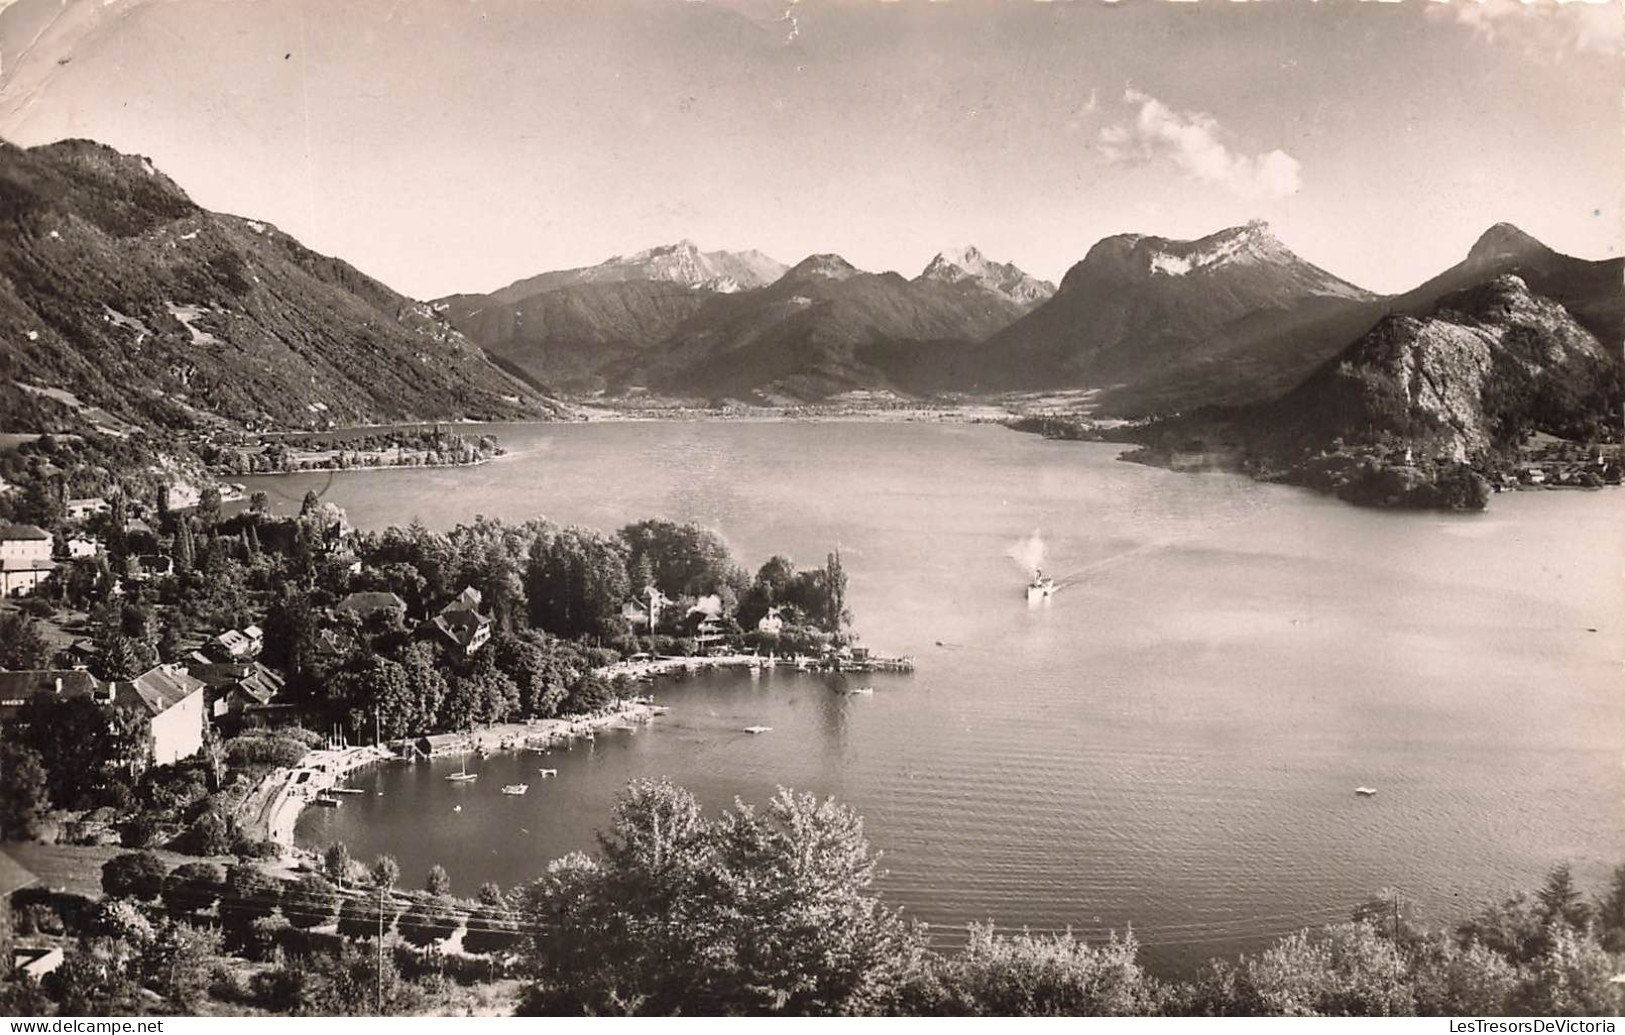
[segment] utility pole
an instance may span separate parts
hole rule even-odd
[[[379,897],[378,902],[378,922],[375,987],[378,1016],[384,1016],[382,1003],[383,981],[384,941],[384,888],[381,881],[378,886]]]

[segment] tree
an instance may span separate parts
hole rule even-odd
[[[847,577],[838,550],[830,553],[827,557],[824,584],[826,597],[824,609],[824,631],[838,636],[844,627],[850,625],[851,616],[846,604]]]
[[[391,891],[398,883],[400,875],[400,868],[394,857],[383,853],[377,857],[370,873],[372,886],[384,892]]]
[[[1540,918],[1547,924],[1562,923],[1576,930],[1583,930],[1590,922],[1590,910],[1574,883],[1570,866],[1563,862],[1549,873],[1546,883],[1537,894]]]
[[[40,824],[49,808],[49,797],[46,772],[40,754],[24,744],[15,743],[9,739],[0,740],[0,840],[30,840],[38,836]]]
[[[195,509],[195,514],[202,527],[206,530],[211,529],[220,522],[222,513],[222,497],[218,486],[212,482],[204,485],[200,490],[198,503]]]
[[[176,574],[183,577],[191,574],[195,566],[196,558],[196,549],[191,520],[183,518],[179,521],[171,555],[173,560]]]
[[[105,708],[87,696],[65,697],[38,693],[24,703],[8,736],[36,751],[45,768],[52,805],[64,808],[83,807],[93,804],[96,794],[113,781],[128,781],[133,771],[139,768],[149,752],[147,738],[139,723],[130,720],[129,715]]]
[[[1516,994],[1513,1012],[1533,1016],[1613,1016],[1625,1009],[1625,988],[1611,981],[1620,968],[1594,938],[1558,922],[1547,947],[1535,960]]]
[[[1242,975],[1244,1012],[1276,1016],[1405,1016],[1414,1013],[1414,1000],[1401,950],[1368,922],[1353,922],[1292,934],[1245,964]]]
[[[443,866],[436,864],[429,870],[426,881],[426,891],[433,896],[445,898],[451,896],[451,882],[448,874]]]
[[[103,864],[101,882],[105,894],[112,898],[128,897],[144,900],[156,899],[163,891],[168,873],[167,868],[156,856],[148,852],[137,852],[118,855]]]
[[[350,851],[344,842],[338,841],[328,846],[323,855],[322,869],[325,876],[342,888],[349,876],[353,862]]]
[[[315,605],[307,593],[290,590],[277,599],[268,610],[263,626],[264,634],[263,660],[268,665],[282,670],[296,686],[302,686],[314,675],[317,665],[318,629],[315,618]]]
[[[177,843],[178,849],[192,855],[203,856],[218,856],[230,853],[232,846],[231,832],[219,813],[210,807],[201,812],[188,827]]]
[[[169,1005],[186,1014],[196,1014],[207,1001],[215,960],[221,953],[220,933],[210,928],[169,921],[159,929],[151,945],[142,956],[140,970],[143,978]]]
[[[150,668],[154,660],[154,654],[151,648],[134,638],[120,633],[115,633],[99,641],[96,655],[96,674],[102,679],[108,681],[128,681]]]
[[[0,669],[19,670],[35,670],[45,668],[51,651],[50,647],[41,634],[36,620],[17,612],[0,612]]]
[[[663,781],[637,781],[620,798],[596,860],[578,853],[557,861],[521,897],[534,927],[537,971],[546,976],[530,990],[524,1008],[529,1011],[733,1014],[850,1014],[894,1011],[924,967],[924,938],[872,894],[875,864],[856,814],[833,802],[781,790],[761,813],[741,803],[707,824],[693,795]]]
[[[1594,906],[1598,933],[1604,948],[1608,951],[1616,953],[1625,952],[1625,863],[1614,868],[1607,891]]]
[[[249,505],[250,511],[255,514],[264,514],[269,511],[270,503],[268,494],[261,490],[257,490],[250,494]]]
[[[613,636],[624,624],[619,611],[629,592],[625,544],[589,530],[570,528],[547,539],[537,538],[531,550],[525,576],[525,587],[533,625],[564,636]]]
[[[401,665],[405,674],[412,718],[412,726],[414,731],[428,731],[441,727],[440,713],[448,691],[447,681],[441,672],[435,648],[427,642],[419,641],[410,645],[401,653]]]

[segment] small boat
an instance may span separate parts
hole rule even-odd
[[[538,773],[542,778],[553,777],[557,777],[559,771],[555,768],[538,768]]]
[[[464,807],[460,804],[454,805],[452,811],[457,812],[461,812]]]
[[[338,795],[361,795],[365,793],[362,789],[358,788],[344,787],[335,787],[329,789],[328,793]]]
[[[315,804],[321,807],[332,808],[336,808],[340,807],[342,803],[339,799],[322,794],[320,794],[313,799]]]
[[[852,689],[848,693],[852,695],[872,695],[875,691],[873,686],[865,686]]]
[[[1374,796],[1378,793],[1376,788],[1361,786],[1355,789],[1354,793],[1358,796],[1367,797]]]
[[[451,782],[463,782],[476,780],[479,774],[475,773],[469,773],[466,768],[466,757],[459,772],[447,775],[445,779]]]
[[[524,795],[528,790],[528,784],[510,784],[502,787],[500,792],[506,795]]]
[[[773,727],[761,725],[753,725],[744,728],[743,731],[752,734],[760,734],[771,731]]]

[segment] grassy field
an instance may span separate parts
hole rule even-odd
[[[0,848],[0,873],[9,885],[18,879],[12,871],[19,866],[35,879],[31,882],[22,877],[19,887],[31,883],[57,891],[97,898],[101,896],[101,868],[109,859],[132,850],[118,846],[50,845],[33,843],[9,843]],[[158,850],[153,852],[171,869],[184,862],[198,862],[199,858],[166,851]],[[228,863],[236,860],[224,858],[209,861]]]

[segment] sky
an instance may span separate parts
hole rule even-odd
[[[1275,0],[1057,0],[0,0],[0,137],[22,146],[81,136],[149,157],[203,206],[262,219],[418,298],[493,289],[523,277],[687,238],[707,249],[759,249],[786,263],[829,250],[866,269],[917,274],[937,251],[968,244],[1056,281],[1100,237],[1124,231],[1190,238],[1261,217],[1300,256],[1374,291],[1403,291],[1457,261],[1491,223],[1509,221],[1565,253],[1600,259],[1624,250],[1622,2]]]

